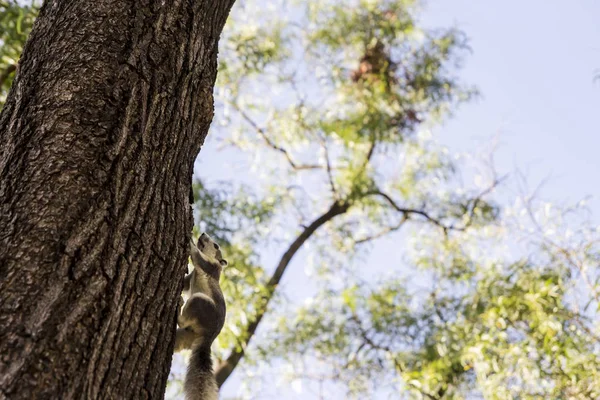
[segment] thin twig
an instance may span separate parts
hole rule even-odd
[[[236,104],[234,102],[233,106],[240,114],[245,121],[253,127],[256,131],[263,139],[268,146],[279,152],[283,154],[292,168],[297,171],[302,170],[318,169],[322,169],[322,166],[314,164],[297,164],[292,158],[287,150],[280,146],[279,146],[269,138],[264,129],[259,126],[247,113]]]
[[[393,226],[389,227],[373,235],[364,237],[359,239],[355,240],[355,244],[362,244],[382,237],[388,234],[396,231],[402,227],[404,223],[408,220],[406,214],[403,214],[399,223]]]
[[[446,235],[448,231],[465,231],[473,222],[476,209],[483,197],[490,193],[494,188],[506,178],[506,175],[501,178],[497,179],[487,188],[480,193],[473,201],[473,205],[469,208],[467,220],[461,227],[454,224],[446,225],[441,220],[434,217],[424,210],[418,209],[401,207],[387,194],[377,189],[369,191],[365,194],[366,196],[375,195],[379,196],[385,199],[390,206],[397,211],[402,213],[407,216],[412,214],[421,216],[441,228]]]
[[[412,214],[419,215],[423,217],[427,220],[442,228],[445,231],[452,228],[445,225],[441,222],[435,218],[430,215],[425,211],[417,209],[400,207],[390,196],[385,193],[378,190],[373,190],[366,193],[366,196],[375,195],[379,196],[386,200],[389,205],[397,211],[402,213],[407,217]],[[463,229],[453,228],[456,230],[465,230]]]
[[[12,73],[16,71],[16,65],[14,64],[9,64],[0,75],[0,89],[1,89],[5,82]]]
[[[335,199],[338,199],[338,193],[334,182],[331,164],[327,144],[324,138],[320,138],[321,140],[321,144],[324,150],[325,157],[326,163],[326,169],[328,177],[328,179],[332,193]]]

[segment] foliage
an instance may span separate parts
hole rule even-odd
[[[31,29],[40,7],[39,2],[33,1],[28,4],[22,4],[14,0],[4,0],[0,2],[0,107],[4,102],[6,97],[11,86],[18,60],[22,52],[24,43]]]
[[[556,229],[587,230],[585,237],[567,236],[559,248],[548,243],[545,233],[552,221],[537,222],[535,206],[521,202],[518,212],[496,200],[501,178],[491,169],[483,186],[461,187],[460,180],[466,166],[437,144],[428,132],[431,125],[442,122],[462,101],[469,100],[476,92],[458,80],[455,72],[468,48],[463,34],[455,29],[422,30],[418,25],[419,4],[413,1],[333,1],[277,2],[271,10],[251,1],[237,5],[223,38],[218,96],[222,119],[211,133],[229,147],[229,154],[248,163],[258,176],[250,179],[256,191],[281,194],[270,219],[255,224],[293,239],[335,203],[347,205],[348,211],[330,219],[311,241],[313,258],[321,261],[310,265],[316,291],[303,306],[283,301],[270,309],[264,333],[252,339],[242,355],[260,363],[247,364],[253,397],[260,388],[256,375],[261,363],[286,363],[289,382],[328,382],[345,388],[348,396],[364,397],[364,392],[400,392],[414,398],[465,398],[477,395],[492,398],[597,398],[599,355],[596,319],[598,275],[583,277],[597,258],[598,232],[556,208]],[[378,278],[353,265],[362,265],[372,242],[387,236],[404,240],[405,262],[392,255],[391,275]],[[248,325],[237,326],[242,343],[248,344]],[[579,268],[565,258],[565,253],[587,265]],[[276,8],[279,19],[263,25]],[[391,382],[392,389],[379,388],[377,382]],[[292,220],[297,220],[299,233],[288,228]],[[219,354],[241,354],[233,348]],[[279,242],[280,253],[291,248]],[[239,38],[252,36],[252,41],[239,42]]]
[[[600,358],[597,320],[598,298],[598,272],[584,267],[595,265],[600,254],[597,229],[582,229],[583,242],[569,241],[572,245],[548,247],[548,237],[528,242],[538,247],[530,252],[529,260],[509,263],[505,256],[495,257],[488,254],[477,257],[474,253],[486,235],[481,231],[469,241],[465,235],[448,238],[434,236],[430,243],[421,244],[412,259],[417,268],[435,270],[436,278],[429,287],[410,294],[408,283],[392,281],[334,291],[327,282],[320,294],[298,310],[295,320],[282,319],[280,328],[270,339],[269,353],[294,361],[300,353],[331,364],[330,369],[339,374],[335,379],[351,382],[358,377],[379,381],[395,378],[399,388],[412,394],[414,398],[464,398],[478,394],[488,398],[598,398],[600,383]],[[499,230],[489,234],[497,246],[508,240]],[[590,277],[596,282],[580,300],[576,298]],[[512,225],[506,233],[515,234],[519,229]],[[440,241],[444,242],[444,255],[440,257]],[[560,255],[569,254],[569,260],[580,260],[574,264]]]

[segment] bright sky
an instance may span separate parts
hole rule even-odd
[[[508,0],[500,1],[448,0],[430,0],[423,19],[427,26],[446,27],[456,25],[468,35],[473,53],[467,59],[461,74],[465,82],[477,85],[483,96],[476,102],[462,106],[452,120],[436,131],[437,137],[454,150],[465,151],[477,148],[499,133],[500,146],[496,155],[496,165],[500,171],[511,172],[517,168],[528,176],[531,189],[548,177],[541,196],[549,200],[574,202],[588,195],[594,196],[589,204],[596,221],[600,221],[600,181],[597,176],[600,170],[600,80],[594,82],[594,76],[600,73],[600,0],[573,0],[569,2],[548,0]],[[284,279],[284,289],[297,294],[307,293],[301,286],[306,280],[301,257],[295,259]],[[385,264],[388,255],[395,252],[393,241],[387,240],[377,245],[369,262],[375,265]],[[279,387],[277,399],[316,399],[315,393],[297,393],[291,388]],[[241,382],[233,376],[222,390],[222,399],[233,399]],[[201,164],[215,160],[214,147],[209,144],[201,153]],[[329,399],[343,399],[343,393],[334,394]]]
[[[463,106],[453,120],[440,129],[438,137],[453,149],[466,150],[500,132],[501,145],[496,159],[499,169],[509,171],[517,168],[526,173],[532,187],[548,176],[543,194],[550,199],[576,201],[588,195],[594,195],[589,205],[595,212],[596,221],[600,215],[600,156],[600,80],[594,81],[595,74],[600,74],[600,2],[596,0],[575,0],[568,2],[548,0],[508,0],[500,1],[446,0],[430,0],[424,21],[430,26],[456,25],[467,33],[473,53],[468,59],[462,73],[465,80],[478,86],[484,97],[477,102]]]

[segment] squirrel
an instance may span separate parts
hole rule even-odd
[[[189,296],[183,307],[178,319],[178,326],[176,336],[175,351],[191,348],[192,352],[184,384],[185,400],[216,400],[218,396],[218,389],[212,367],[211,346],[224,325],[226,310],[223,294],[219,285],[219,280],[222,269],[228,262],[223,258],[219,245],[213,241],[209,235],[203,233],[198,240],[197,245],[190,238],[190,254],[194,270],[184,278],[184,290]]]

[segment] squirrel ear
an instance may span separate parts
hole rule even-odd
[[[221,267],[222,266],[227,266],[228,264],[228,262],[227,261],[223,259],[224,260],[220,260]]]

